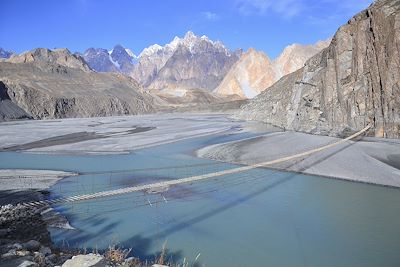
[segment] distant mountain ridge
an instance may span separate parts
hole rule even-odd
[[[116,45],[111,51],[101,48],[89,48],[81,55],[89,65],[92,69],[98,72],[119,72],[129,74],[132,70],[137,58],[132,52],[131,50],[125,48],[121,45]]]
[[[120,73],[132,77],[144,88],[158,95],[184,99],[183,95],[192,93],[187,90],[195,90],[207,99],[214,99],[218,98],[235,100],[239,99],[252,98],[270,86],[284,75],[303,66],[305,61],[325,46],[328,42],[322,42],[317,45],[304,45],[294,44],[284,49],[282,54],[274,60],[270,60],[265,53],[251,49],[245,53],[240,49],[233,51],[229,50],[222,42],[210,40],[207,36],[198,36],[189,30],[182,38],[176,37],[170,42],[163,46],[155,44],[143,49],[137,57],[131,50],[117,44],[113,49],[109,50],[102,48],[89,48],[83,54],[77,53],[69,56],[70,52],[66,49],[58,49],[52,50],[41,48],[10,57],[9,62],[20,63],[43,61],[50,63],[55,63],[72,68],[78,68],[85,71],[93,70],[102,73]]]
[[[255,51],[243,54],[241,49],[234,51],[229,50],[222,42],[210,40],[207,36],[198,36],[189,30],[183,38],[175,37],[171,42],[164,45],[155,44],[143,49],[137,56],[119,44],[109,51],[101,48],[89,48],[82,56],[91,68],[99,72],[120,72],[130,76],[136,80],[145,88],[152,90],[164,90],[169,92],[192,89],[206,90],[224,96],[238,96],[242,98],[251,98],[264,90],[283,76],[302,67],[306,60],[328,45],[328,41],[322,41],[314,45],[306,45],[294,44],[285,48],[280,56],[274,60],[266,60],[267,56],[261,51],[254,54]],[[256,74],[264,76],[256,81],[247,81],[244,77],[254,76]],[[248,57],[241,60],[241,64],[234,70],[231,69],[243,56]],[[230,71],[237,74],[227,75]],[[251,57],[255,62],[251,64]],[[248,70],[255,67],[258,69]],[[234,80],[228,82],[229,78]],[[251,74],[254,70],[255,74]]]
[[[203,89],[211,91],[218,85],[234,63],[238,60],[242,52],[241,50],[231,51],[224,46],[221,42],[211,40],[205,36],[200,37],[189,31],[183,38],[176,37],[172,42],[152,53],[145,51],[145,56],[140,57],[139,63],[145,62],[146,65],[155,55],[161,54],[163,60],[160,62],[156,60],[155,62],[160,64],[151,66],[148,73],[155,74],[153,79],[148,82],[148,88],[153,89],[171,89],[175,88],[194,89]],[[131,77],[141,80],[141,76],[134,75]],[[145,77],[147,76],[145,71]]]
[[[52,50],[45,48],[36,48],[38,49],[31,50],[18,55],[15,55],[8,59],[7,62],[14,63],[28,63],[32,62],[45,63],[52,63],[61,65],[66,67],[83,70],[84,71],[90,71],[91,69],[84,59],[80,55],[72,54],[68,49],[64,48],[56,49]]]
[[[7,59],[11,57],[14,53],[10,51],[5,50],[2,48],[0,48],[0,59],[3,58]]]
[[[272,85],[284,76],[299,69],[304,66],[305,62],[310,58],[329,45],[331,39],[324,41],[320,41],[313,45],[307,45],[295,44],[287,46],[283,51],[276,59],[272,60],[263,52],[251,48],[245,53],[241,57],[238,62],[235,63],[218,87],[213,91],[217,94],[228,96],[231,95],[235,95],[244,98],[252,98]]]

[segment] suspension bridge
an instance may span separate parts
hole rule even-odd
[[[260,163],[208,173],[170,180],[126,187],[104,191],[94,193],[77,195],[75,196],[64,197],[31,202],[21,203],[21,205],[28,207],[39,207],[57,204],[79,202],[91,200],[100,198],[104,198],[127,194],[129,193],[145,191],[160,192],[167,190],[171,187],[183,184],[188,184],[218,177],[239,173],[243,173],[253,169],[265,167],[284,162],[305,157],[318,152],[326,150],[344,143],[357,137],[365,133],[371,128],[371,124],[368,124],[367,126],[358,132],[344,139],[316,148],[307,151],[284,157]],[[162,199],[166,202],[166,198]],[[240,182],[247,182],[245,180]]]

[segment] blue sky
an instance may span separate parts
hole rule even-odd
[[[49,48],[66,47],[73,51],[82,51],[90,47],[100,47],[110,49],[116,44],[122,44],[137,54],[144,48],[155,43],[162,45],[171,41],[174,36],[183,36],[189,29],[198,35],[206,35],[215,40],[220,40],[231,49],[252,47],[263,51],[273,58],[278,55],[285,46],[294,42],[306,44],[331,37],[339,26],[345,23],[355,14],[368,6],[373,0],[201,0],[197,1],[183,0],[73,0],[66,1],[48,0],[0,0],[0,47],[20,53],[38,47],[45,47]]]

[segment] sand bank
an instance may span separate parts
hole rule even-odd
[[[373,138],[363,138],[362,140],[349,142],[304,158],[270,166],[273,168],[316,175],[339,178],[349,180],[391,186],[400,187],[400,140],[381,139]],[[197,156],[220,161],[243,164],[254,164],[291,155],[305,151],[337,141],[337,138],[325,136],[317,136],[308,134],[293,132],[283,132],[279,133],[273,133],[262,136],[244,140],[209,146],[197,151]]]

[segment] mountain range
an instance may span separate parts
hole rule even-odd
[[[240,49],[232,51],[219,41],[212,41],[206,36],[198,36],[189,30],[182,38],[176,37],[169,43],[163,46],[156,44],[146,47],[137,57],[131,50],[119,45],[110,50],[102,48],[89,48],[83,53],[74,53],[73,58],[81,57],[88,68],[100,73],[104,72],[121,73],[131,77],[137,81],[143,88],[147,89],[160,96],[174,98],[192,94],[197,91],[196,95],[201,95],[208,99],[218,97],[235,99],[240,98],[252,98],[275,82],[284,75],[300,68],[308,58],[327,46],[328,41],[320,42],[315,45],[302,45],[296,44],[286,47],[278,58],[272,61],[263,52],[250,49],[245,53]],[[11,52],[1,49],[0,54],[10,62],[17,63],[35,61],[40,55],[52,61],[47,50],[35,50],[16,55]],[[72,62],[65,66],[71,67]]]
[[[220,42],[188,32],[183,38],[175,37],[173,41],[163,46],[153,45],[145,49],[137,56],[119,44],[111,50],[90,48],[84,54],[72,53],[66,49],[51,50],[40,48],[17,55],[0,49],[0,120],[24,118],[55,118],[121,115],[154,112],[167,109],[172,110],[182,107],[193,109],[199,104],[203,107],[214,107],[221,103],[246,103],[234,114],[237,118],[261,121],[292,130],[318,134],[344,135],[363,128],[370,123],[375,136],[395,138],[400,138],[400,62],[400,32],[397,26],[400,15],[400,2],[396,0],[378,0],[367,9],[354,16],[348,23],[340,27],[332,39],[311,45],[291,45],[284,49],[281,55],[272,60],[264,53],[255,49],[230,51]],[[254,99],[235,102],[245,98]]]
[[[132,70],[137,58],[130,50],[125,48],[120,45],[117,45],[110,51],[100,48],[90,48],[86,50],[83,54],[75,53],[82,56],[83,58],[88,64],[92,69],[98,72],[119,72],[129,74]]]
[[[282,52],[275,60],[271,60],[264,52],[251,49],[244,53],[231,69],[220,84],[214,91],[216,93],[220,95],[236,95],[242,98],[252,98],[259,94],[277,81],[282,77],[302,67],[308,59],[329,45],[330,40],[316,42],[316,45],[308,45],[294,44],[287,47]]]
[[[176,95],[183,91],[198,89],[215,93],[224,96],[235,95],[241,98],[251,98],[271,85],[284,75],[302,67],[306,60],[327,46],[330,41],[322,41],[314,45],[304,45],[296,44],[288,46],[276,60],[270,61],[263,52],[250,49],[248,53],[244,53],[241,49],[231,52],[222,42],[210,40],[207,36],[197,36],[189,30],[183,38],[176,37],[169,43],[163,46],[156,44],[147,47],[137,57],[129,50],[117,44],[111,51],[101,48],[88,48],[82,56],[92,69],[99,72],[121,72],[135,79],[145,88],[152,90],[160,90],[167,94]],[[238,76],[251,71],[256,71],[255,76],[265,75],[261,81],[250,81]],[[257,64],[268,71],[272,68],[272,73],[261,74],[253,69]],[[233,72],[228,76],[232,81],[227,80],[221,84],[222,80],[227,76],[228,72]],[[237,63],[236,70],[231,67]],[[238,65],[238,61],[243,62]],[[249,72],[247,76],[252,76]]]

